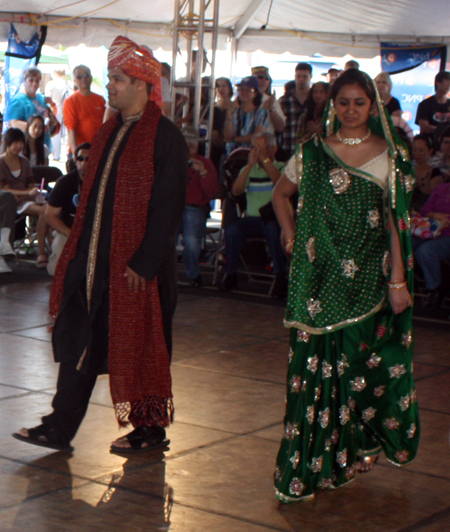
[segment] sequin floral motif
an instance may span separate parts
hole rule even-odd
[[[314,374],[317,372],[319,360],[317,355],[313,356],[315,357],[309,357],[307,361],[308,363],[306,368]]]
[[[356,472],[356,466],[352,465],[354,466],[351,466],[347,467],[346,473],[345,475],[347,479],[350,479],[354,477]]]
[[[351,397],[350,396],[347,402],[348,406],[352,412],[353,410],[354,412],[356,405],[356,401]]]
[[[350,385],[352,390],[358,392],[362,391],[366,388],[367,384],[364,377],[356,377],[354,380],[350,381]]]
[[[322,309],[320,305],[320,301],[318,300],[309,299],[307,302],[307,310],[311,318],[314,318],[318,313],[322,312]]]
[[[322,363],[322,379],[330,378],[332,375],[332,365],[328,363],[324,360]]]
[[[349,367],[347,355],[343,354],[342,353],[342,357],[339,361],[338,359],[337,366],[338,376],[340,377],[344,374],[345,370],[345,367]]]
[[[408,451],[404,450],[396,453],[395,456],[400,463],[402,463],[407,462],[409,455]]]
[[[405,411],[409,408],[410,404],[410,399],[409,395],[404,396],[399,399],[398,403],[401,410],[401,411]]]
[[[315,391],[314,400],[317,401],[320,399],[321,393],[321,386],[317,387],[316,386]]]
[[[354,279],[355,273],[360,270],[359,269],[359,268],[355,263],[354,259],[342,259],[341,264],[341,265],[343,269],[343,275],[348,278]]]
[[[297,332],[297,340],[300,342],[310,343],[311,334],[305,331],[299,330]]]
[[[315,414],[313,405],[307,407],[306,419],[310,425],[314,422],[314,414]]]
[[[379,398],[380,397],[385,393],[385,390],[386,386],[384,385],[382,385],[375,388],[374,389],[374,396]]]
[[[399,378],[404,374],[407,372],[407,371],[404,364],[397,364],[394,366],[389,368],[390,378]]]
[[[291,495],[300,496],[302,493],[305,487],[303,483],[302,483],[300,479],[295,477],[296,478],[293,478],[289,486],[289,491]]]
[[[277,480],[280,478],[281,474],[281,468],[278,466],[277,466],[274,473],[274,479]]]
[[[336,455],[336,461],[339,465],[342,469],[343,468],[347,465],[348,453],[346,448],[340,452],[337,452]]]
[[[417,400],[417,393],[415,388],[412,388],[410,392],[411,404],[414,404]]]
[[[330,410],[331,409],[327,408],[324,410],[319,412],[319,422],[322,428],[324,429],[328,426],[330,418]]]
[[[369,210],[368,213],[368,217],[367,219],[369,224],[372,229],[377,228],[379,225],[380,219],[380,215],[379,210],[375,209],[373,210]]]
[[[301,433],[300,432],[298,428],[298,423],[293,424],[289,422],[286,424],[284,438],[292,441],[297,436]]]
[[[350,409],[345,405],[344,405],[339,409],[339,413],[340,421],[341,425],[345,425],[350,419]]]
[[[382,270],[383,274],[387,279],[389,275],[389,270],[390,256],[389,251],[386,250],[383,257],[382,264]]]
[[[374,418],[376,413],[376,409],[372,408],[374,407],[370,407],[362,411],[362,419],[367,422]]]
[[[329,171],[329,180],[336,194],[341,194],[347,191],[351,183],[351,180],[349,175],[346,171],[341,168],[335,168]]]
[[[323,479],[317,484],[318,488],[324,490],[329,488],[333,486],[333,479],[331,478],[327,478],[329,479]]]
[[[413,339],[411,331],[406,332],[408,333],[402,335],[402,345],[403,345],[408,349],[409,349],[412,343]]]
[[[308,467],[313,471],[311,472],[317,473],[321,471],[323,463],[323,456],[319,456],[321,457],[313,458],[312,459],[311,463]]]
[[[301,376],[293,375],[289,383],[291,393],[299,393],[301,388]]]
[[[298,451],[296,451],[294,455],[290,458],[290,462],[292,463],[293,470],[297,468],[300,461],[300,452]]]
[[[395,418],[386,418],[383,422],[384,425],[390,430],[396,430],[399,428],[400,424],[400,422]]]
[[[412,423],[410,427],[407,431],[408,439],[412,439],[414,436],[417,429],[416,424]]]
[[[290,346],[288,355],[288,359],[289,365],[292,361],[294,356],[294,351],[292,347],[291,348]]]
[[[306,251],[308,258],[309,263],[313,263],[316,257],[315,244],[315,239],[316,238],[312,237],[308,239],[306,246]]]
[[[366,363],[367,366],[372,369],[378,366],[381,360],[381,357],[376,355],[376,353],[372,353],[369,359]]]

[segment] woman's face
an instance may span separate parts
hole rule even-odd
[[[371,107],[371,101],[364,89],[358,84],[352,84],[350,85],[344,85],[339,91],[334,102],[337,116],[342,125],[348,128],[358,128],[363,126],[367,126],[369,120]]]
[[[327,99],[327,93],[325,88],[323,84],[316,84],[313,88],[313,92],[312,96],[315,103],[315,104],[320,105],[325,103]]]
[[[23,151],[24,147],[25,146],[23,141],[15,141],[17,142],[13,142],[8,148],[7,146],[7,151],[15,155],[17,155]]]
[[[431,156],[431,150],[428,146],[425,140],[421,139],[417,139],[413,141],[413,146],[412,151],[414,160],[419,163],[427,162]]]
[[[254,101],[253,100],[257,94],[255,90],[249,87],[243,86],[239,87],[238,88],[238,94],[241,101],[242,102]]]
[[[224,80],[217,80],[216,85],[217,94],[222,98],[229,98],[231,97],[231,93],[229,84]]]
[[[388,84],[383,77],[379,76],[375,80],[379,93],[382,98],[388,96],[390,93],[390,88]]]
[[[42,120],[37,118],[33,120],[33,122],[29,125],[28,130],[29,136],[35,139],[38,139],[42,134],[44,130],[44,125]]]

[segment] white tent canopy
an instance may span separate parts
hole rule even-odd
[[[258,49],[271,53],[282,53],[288,51],[294,54],[311,55],[315,53],[332,56],[352,55],[356,57],[372,57],[378,54],[380,41],[446,44],[450,43],[450,2],[439,0],[343,0],[336,2],[329,0],[273,0],[272,5],[270,0],[221,0],[219,15],[220,34],[219,47],[225,48],[227,40],[234,37],[238,38],[238,49],[244,51],[254,51]],[[109,46],[116,35],[123,34],[154,49],[161,47],[169,51],[172,47],[172,23],[174,16],[174,2],[169,0],[57,0],[2,0],[0,10],[0,40],[6,40],[9,30],[9,23],[14,22],[24,41],[32,28],[27,28],[21,23],[48,24],[47,44],[71,46],[83,43],[89,46]],[[262,31],[261,26],[265,24],[270,6],[270,17],[266,29]]]

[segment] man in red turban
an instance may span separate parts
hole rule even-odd
[[[120,111],[101,127],[92,144],[87,171],[71,234],[56,268],[50,301],[50,313],[56,319],[52,337],[55,360],[60,363],[57,391],[52,404],[54,412],[42,418],[42,424],[32,429],[22,429],[13,435],[19,440],[53,449],[72,451],[70,443],[82,421],[98,374],[109,372],[112,399],[119,425],[133,424],[134,430],[111,444],[111,452],[126,453],[159,448],[168,444],[165,431],[173,416],[170,367],[172,317],[176,302],[176,269],[175,238],[184,207],[188,165],[188,152],[182,134],[160,111],[160,65],[149,50],[125,37],[117,37],[112,44],[108,57],[109,83],[107,87],[110,106]]]

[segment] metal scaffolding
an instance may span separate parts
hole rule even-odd
[[[173,60],[171,74],[171,83],[173,99],[171,117],[175,122],[181,118],[198,131],[200,127],[206,126],[206,136],[201,136],[201,142],[206,143],[206,155],[209,156],[211,145],[215,89],[214,72],[218,34],[219,0],[175,0],[175,7],[173,37]],[[186,66],[186,74],[184,78],[176,79],[177,64],[181,60]],[[208,81],[201,77],[208,63],[212,71]],[[185,104],[177,107],[177,94],[182,94],[187,99]],[[187,60],[183,61],[182,50],[187,50]],[[207,57],[206,50],[211,50],[211,59]]]

